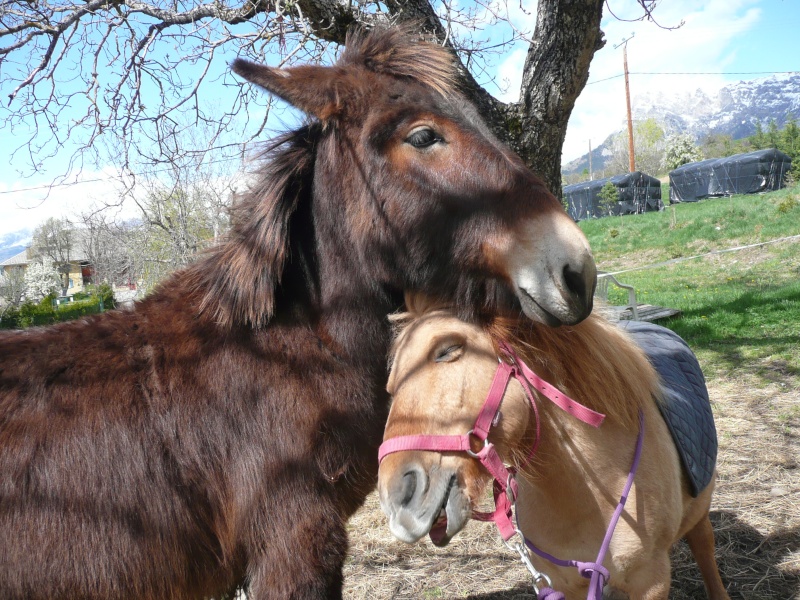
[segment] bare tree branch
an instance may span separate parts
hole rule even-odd
[[[176,130],[198,127],[213,129],[204,152],[220,150],[230,153],[257,137],[265,127],[271,106],[269,98],[251,86],[243,86],[228,73],[227,62],[239,55],[270,64],[280,63],[331,60],[350,26],[397,20],[418,22],[422,33],[451,48],[461,60],[465,90],[498,135],[511,144],[543,176],[554,191],[559,191],[560,154],[568,118],[575,100],[585,84],[592,55],[603,43],[599,26],[604,0],[539,0],[535,34],[515,26],[507,0],[474,0],[470,3],[440,0],[215,0],[201,4],[181,3],[170,0],[0,0],[0,86],[10,102],[0,109],[0,128],[5,138],[16,141],[15,155],[25,159],[28,175],[56,156],[70,156],[63,179],[88,165],[104,166],[111,162],[132,175],[173,162],[175,149],[169,140]],[[506,104],[494,98],[477,80],[488,82],[494,62],[518,41],[529,45],[519,103]],[[643,11],[642,19],[650,20],[658,0],[637,0]],[[499,41],[484,31],[494,24],[506,24],[507,34]]]

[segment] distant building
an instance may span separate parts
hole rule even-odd
[[[91,265],[79,250],[71,254],[70,259],[60,271],[62,284],[59,296],[68,297],[84,290],[85,286],[92,283],[92,274]],[[25,270],[34,259],[30,257],[30,248],[27,249],[5,260],[0,263],[4,276],[11,275],[14,270]]]
[[[111,287],[117,302],[131,302],[138,296],[139,282],[132,278],[126,269],[116,274],[113,281],[95,281],[95,271],[85,250],[85,238],[86,234],[83,230],[77,229],[71,232],[72,240],[69,253],[69,261],[60,267],[56,267],[59,272],[62,284],[58,294],[62,301],[69,301],[77,293],[85,291],[87,285],[98,283],[108,283]],[[0,275],[7,277],[26,270],[29,264],[37,258],[32,256],[30,247],[17,254],[5,260],[0,263]]]

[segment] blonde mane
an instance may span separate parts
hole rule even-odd
[[[578,325],[553,328],[526,319],[492,318],[483,327],[497,348],[498,341],[505,341],[513,346],[521,357],[536,373],[580,403],[605,414],[623,427],[637,430],[639,410],[647,398],[660,398],[660,379],[644,353],[625,332],[602,316],[595,313]],[[409,295],[406,299],[407,312],[393,318],[401,332],[417,319],[433,311],[447,311],[456,316],[444,303],[431,298]]]

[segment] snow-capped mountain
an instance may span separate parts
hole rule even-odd
[[[0,234],[0,262],[1,262],[23,251],[30,245],[32,236],[32,230],[28,229],[24,229],[13,232],[4,234]]]
[[[709,94],[699,89],[695,92],[670,96],[656,91],[632,98],[632,111],[634,120],[655,119],[664,129],[667,135],[678,133],[690,133],[699,143],[710,134],[730,135],[735,140],[755,134],[756,123],[760,122],[765,131],[769,119],[775,119],[779,128],[783,127],[788,115],[792,114],[800,121],[800,72],[747,81],[741,81],[722,88],[717,93]],[[593,169],[600,171],[604,163],[604,150],[607,156],[611,139],[616,133],[592,151]],[[588,154],[563,165],[564,174],[579,172],[588,167]]]

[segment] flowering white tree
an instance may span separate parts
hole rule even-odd
[[[692,136],[688,134],[676,134],[667,138],[665,152],[665,165],[668,171],[673,170],[684,164],[698,161],[703,159],[703,154],[699,147],[696,145]]]
[[[665,135],[662,126],[653,118],[634,122],[634,145],[635,169],[652,176],[660,175],[664,166]],[[610,157],[605,164],[605,170],[612,175],[624,174],[630,171],[629,164],[629,148],[627,131],[621,131],[613,138]]]
[[[50,261],[45,259],[32,261],[28,266],[25,273],[25,294],[28,299],[38,301],[61,287],[61,279],[57,270]]]

